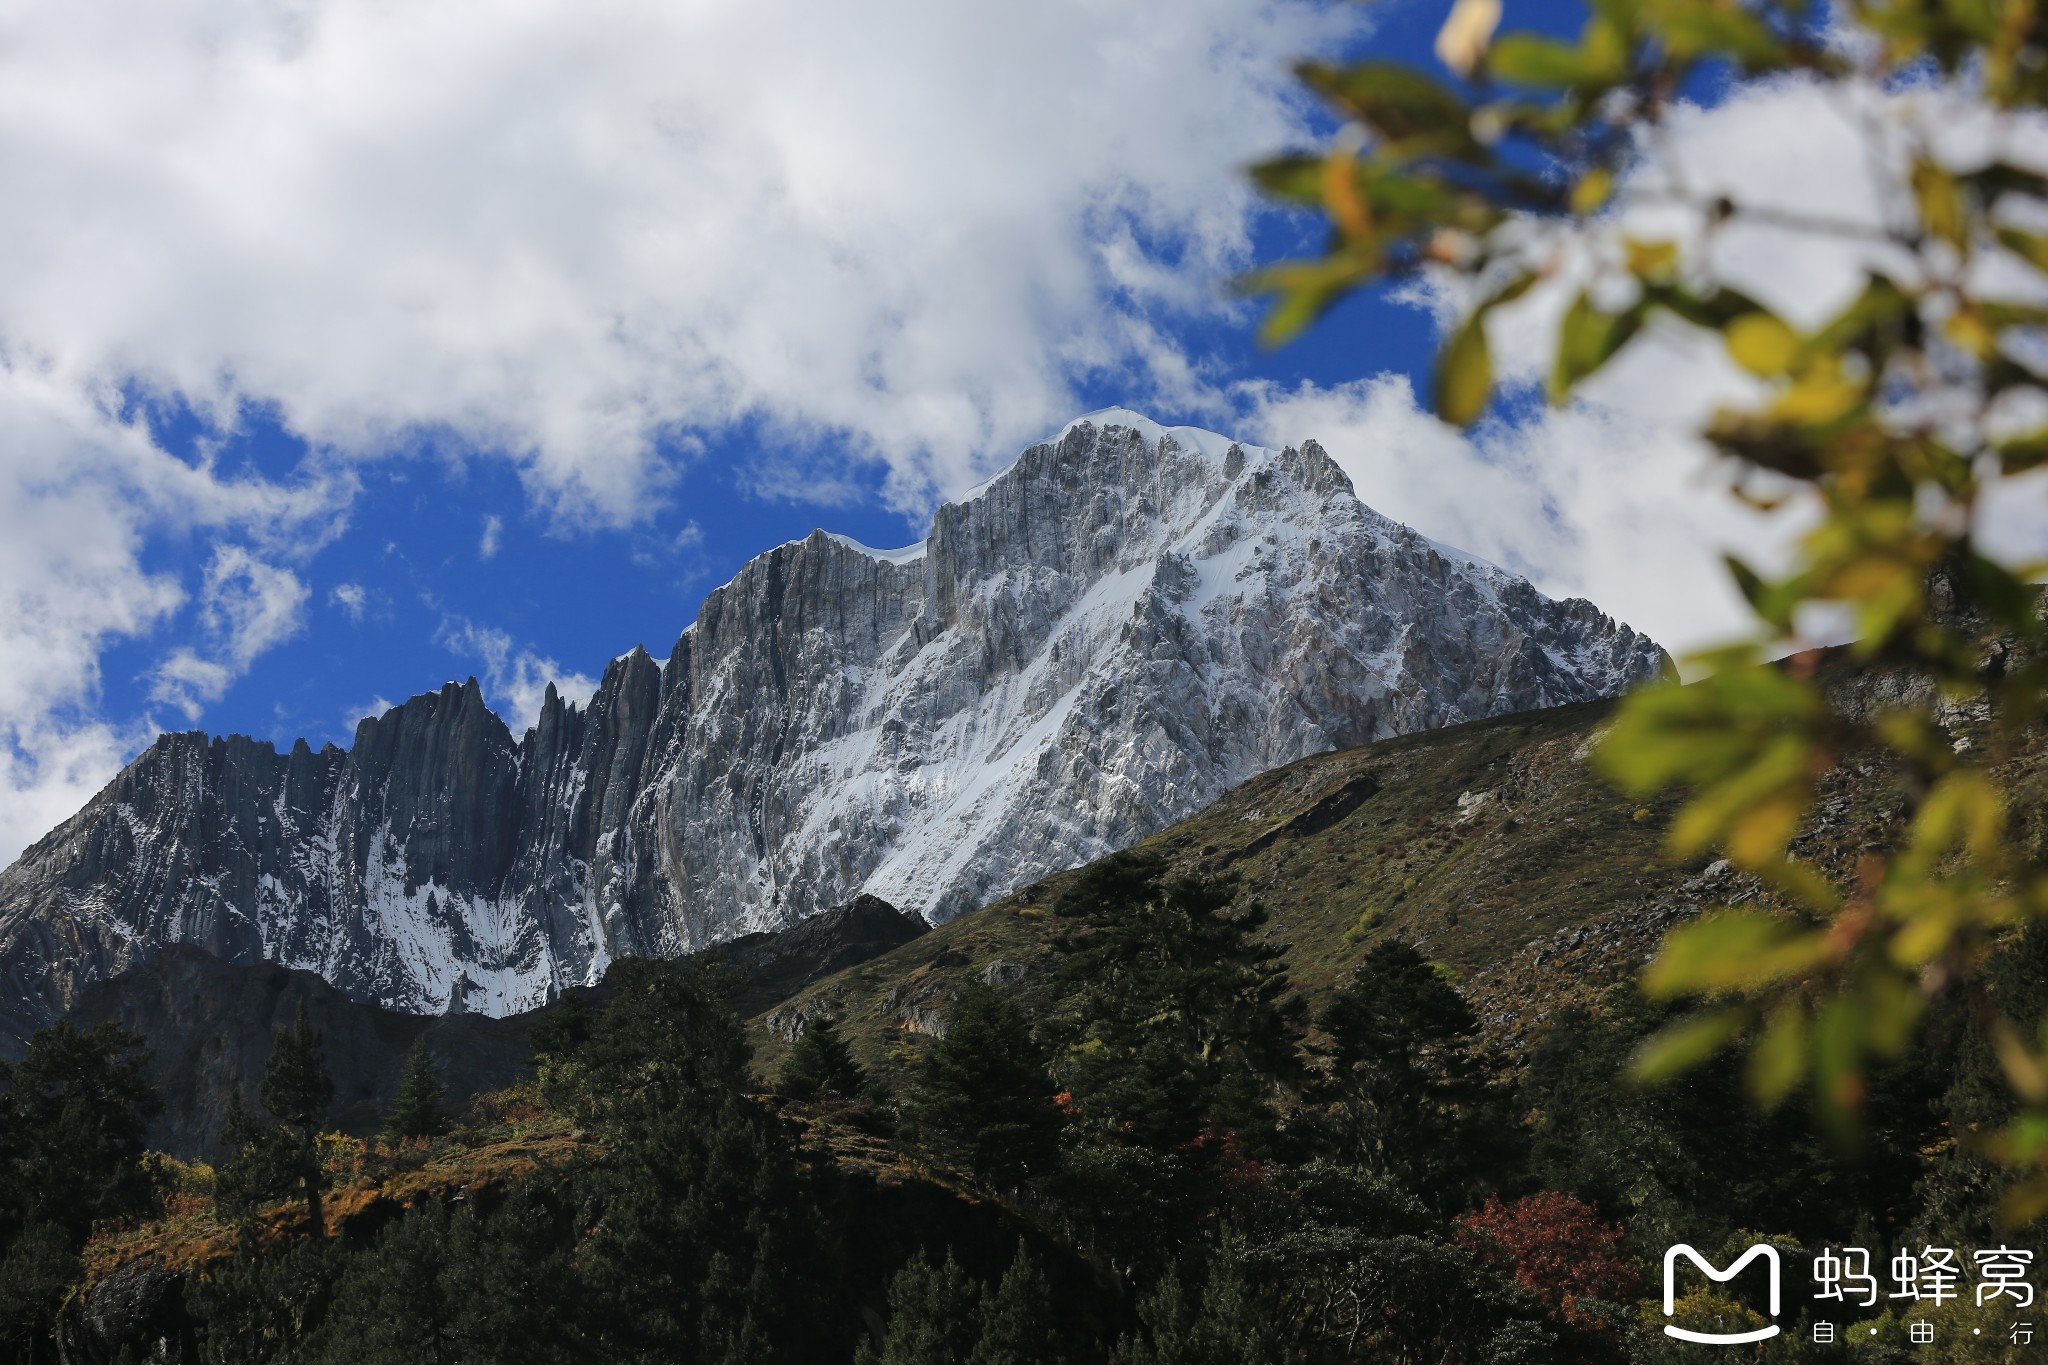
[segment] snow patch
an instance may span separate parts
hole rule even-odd
[[[826,532],[828,538],[870,558],[895,565],[906,565],[923,559],[926,553],[926,542],[920,541],[911,545],[894,549],[880,549],[868,546],[843,534]]]

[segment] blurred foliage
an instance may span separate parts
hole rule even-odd
[[[2037,588],[2044,565],[1997,563],[1977,545],[1983,505],[1996,485],[2047,465],[2048,174],[1995,154],[1961,165],[1938,156],[1925,98],[1965,103],[1994,130],[2034,135],[2048,85],[2048,15],[2029,0],[1854,0],[1820,9],[1791,0],[1593,0],[1577,40],[1495,30],[1498,0],[1458,0],[1437,47],[1455,82],[1385,59],[1301,66],[1300,79],[1344,121],[1327,149],[1268,161],[1252,172],[1268,195],[1321,213],[1331,229],[1322,255],[1270,265],[1245,283],[1273,299],[1264,336],[1284,342],[1352,289],[1414,281],[1464,305],[1436,362],[1435,405],[1445,420],[1468,425],[1488,412],[1496,387],[1488,319],[1525,296],[1547,294],[1560,310],[1548,391],[1561,404],[1651,327],[1714,333],[1759,396],[1713,416],[1699,433],[1732,470],[1731,493],[1769,510],[1792,504],[1816,514],[1789,570],[1775,577],[1731,558],[1728,567],[1758,621],[1755,637],[1702,658],[1703,681],[1647,687],[1629,700],[1596,754],[1601,770],[1632,796],[1684,792],[1667,843],[1680,859],[1715,851],[1768,885],[1771,904],[1712,914],[1672,932],[1642,984],[1651,998],[1701,1003],[1638,1054],[1637,1074],[1662,1079],[1746,1045],[1748,1089],[1768,1107],[1809,1086],[1822,1123],[1845,1144],[1859,1136],[1871,1068],[1904,1055],[1933,998],[1960,992],[1984,1017],[2020,1109],[1990,1146],[2016,1168],[2048,1168],[2048,1064],[2041,1035],[2004,1020],[1979,977],[1993,940],[2048,911],[2048,866],[2007,827],[1996,767],[2040,722],[2048,664]],[[1681,174],[1645,175],[1686,96],[1796,80],[1859,110],[1873,165],[1895,168],[1910,203],[1885,223],[1806,217],[1730,195],[1690,198]],[[1838,317],[1807,331],[1710,276],[1703,249],[1732,230],[1759,226],[1838,242],[1866,270],[1862,289]],[[1793,852],[1820,776],[1852,754],[1896,774],[1903,794],[1889,827],[1848,877],[1829,877]],[[1817,618],[1849,622],[1863,695],[1831,693],[1801,632]],[[1682,241],[1630,237],[1628,209],[1648,205],[1697,225]],[[2007,1215],[2024,1221],[2048,1210],[2048,1176],[2014,1185]]]

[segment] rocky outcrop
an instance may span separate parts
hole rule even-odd
[[[587,707],[549,695],[535,728],[515,739],[487,708],[474,682],[449,685],[362,723],[350,750],[275,749],[241,737],[165,736],[75,817],[0,874],[0,1028],[17,1038],[99,980],[178,942],[236,961],[271,960],[315,971],[351,996],[414,1012],[512,1013],[597,977],[619,955],[670,955],[789,924],[868,892],[935,922],[1147,836],[1256,773],[1308,754],[1449,723],[1615,694],[1664,666],[1656,645],[1582,600],[1551,601],[1520,578],[1430,541],[1366,508],[1315,443],[1273,452],[1113,410],[1077,422],[938,515],[923,545],[880,552],[822,532],[763,554],[710,596],[663,663],[638,649],[612,662]]]

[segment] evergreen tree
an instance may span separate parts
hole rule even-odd
[[[1345,989],[1338,993],[1319,1016],[1345,1117],[1344,1145],[1353,1159],[1406,1180],[1411,1186],[1455,1195],[1467,1178],[1504,1155],[1491,1149],[1502,1127],[1470,1048],[1479,1026],[1463,996],[1409,943],[1385,939],[1370,950]]]
[[[574,1288],[567,1250],[569,1229],[544,1190],[521,1184],[493,1213],[480,1214],[473,1202],[453,1211],[437,1200],[415,1207],[382,1231],[373,1246],[349,1259],[335,1286],[332,1304],[305,1355],[310,1365],[453,1365],[457,1362],[487,1361],[497,1365],[545,1365],[579,1358],[564,1326],[573,1320]]]
[[[564,992],[557,1000],[543,1010],[530,1033],[530,1046],[538,1058],[566,1057],[582,1045],[590,1036],[598,1013],[587,1004],[582,995],[574,992]]]
[[[788,1137],[777,1122],[747,1096],[749,1054],[741,1024],[705,974],[686,963],[620,962],[607,982],[620,988],[578,1051],[586,1111],[605,1131],[611,1150],[586,1178],[584,1197],[601,1216],[578,1255],[586,1292],[586,1325],[597,1358],[622,1362],[691,1360],[706,1365],[810,1361],[837,1325],[827,1320],[818,1288],[828,1279],[822,1227]]]
[[[64,1294],[80,1275],[78,1256],[96,1220],[142,1215],[154,1204],[155,1188],[142,1162],[146,1122],[159,1106],[141,1071],[147,1057],[141,1038],[107,1022],[83,1033],[62,1022],[37,1032],[20,1062],[0,1065],[0,1265],[0,1339],[12,1347],[10,1359],[39,1360]]]
[[[277,1121],[291,1130],[296,1140],[294,1181],[305,1200],[309,1225],[314,1236],[325,1236],[322,1200],[326,1179],[318,1154],[317,1137],[326,1120],[335,1089],[324,1059],[321,1034],[312,1027],[305,998],[300,997],[293,1022],[278,1031],[258,1092],[259,1100]]]
[[[828,1015],[809,1019],[784,1060],[778,1079],[778,1089],[795,1099],[809,1099],[822,1093],[849,1099],[859,1096],[866,1083],[866,1073],[853,1056],[850,1048],[838,1032],[835,1020]]]
[[[970,1359],[981,1338],[982,1286],[959,1267],[949,1252],[943,1264],[935,1268],[921,1249],[891,1280],[888,1292],[888,1321],[879,1353],[865,1339],[855,1359],[862,1365],[957,1365]]]
[[[1285,948],[1265,940],[1266,913],[1255,905],[1235,914],[1236,882],[1169,875],[1164,859],[1154,853],[1126,852],[1086,868],[1059,900],[1058,981],[1065,1002],[1055,1025],[1074,1060],[1071,1087],[1099,1127],[1161,1147],[1195,1140],[1205,1124],[1260,1139],[1272,1125],[1265,1093],[1294,1072],[1301,1030],[1299,1002],[1286,1002]]]
[[[1042,1270],[1020,1241],[1015,1258],[992,1294],[984,1296],[979,1339],[966,1365],[1062,1365],[1066,1358],[1059,1328],[1062,1318],[1053,1300],[1051,1286]]]
[[[268,1365],[272,1362],[296,1362],[327,1311],[342,1253],[339,1244],[318,1238],[296,1238],[268,1242],[251,1226],[242,1227],[233,1255],[206,1262],[186,1283],[186,1307],[196,1325],[201,1358],[209,1365]]]
[[[612,965],[605,982],[616,991],[610,1003],[590,1021],[586,1039],[573,1047],[561,1094],[583,1119],[611,1132],[625,1132],[683,1106],[703,1103],[706,1098],[745,1094],[750,1085],[750,1052],[742,1025],[726,1001],[714,971],[697,963],[626,959]]]
[[[382,1135],[385,1142],[393,1146],[409,1139],[436,1137],[446,1132],[450,1124],[441,1102],[446,1090],[439,1078],[437,1067],[422,1035],[408,1053],[400,1086],[386,1120]]]
[[[322,1035],[311,1026],[306,999],[299,1000],[293,1022],[278,1031],[258,1092],[259,1101],[279,1121],[305,1134],[314,1134],[325,1121],[335,1091],[322,1053]]]
[[[50,1224],[81,1245],[95,1220],[143,1213],[152,1203],[153,1187],[142,1163],[147,1122],[162,1106],[141,1073],[149,1055],[141,1037],[108,1022],[84,1033],[62,1022],[37,1031],[21,1061],[0,1068],[0,1237],[32,1224]]]
[[[215,1200],[221,1212],[238,1218],[252,1214],[269,1204],[291,1197],[299,1191],[302,1172],[301,1143],[292,1130],[251,1110],[236,1092],[230,1092],[220,1134],[221,1158],[216,1165]]]
[[[1121,1339],[1110,1356],[1111,1365],[1283,1365],[1290,1356],[1278,1325],[1272,1322],[1243,1275],[1235,1255],[1227,1247],[1213,1256],[1203,1293],[1189,1296],[1177,1271],[1170,1269],[1138,1303],[1139,1329]]]
[[[1006,996],[977,981],[962,984],[948,1013],[944,1035],[930,1047],[921,1060],[909,1106],[911,1124],[920,1143],[935,1154],[995,1186],[1010,1187],[1055,1167],[1061,1117],[1054,1103],[1046,1056],[1022,1010]]]

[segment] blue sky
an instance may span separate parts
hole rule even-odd
[[[1473,434],[1447,430],[1418,407],[1436,327],[1428,305],[1362,296],[1276,354],[1251,344],[1257,311],[1226,290],[1235,272],[1313,244],[1313,225],[1261,206],[1240,167],[1329,131],[1287,74],[1291,57],[1364,49],[1425,62],[1447,4],[1397,0],[1362,8],[1303,0],[1054,0],[1016,4],[516,0],[483,17],[461,0],[260,0],[224,9],[214,0],[23,0],[0,21],[0,511],[0,862],[58,822],[165,728],[342,742],[365,711],[473,673],[516,728],[551,677],[571,690],[636,643],[664,653],[711,590],[754,554],[820,526],[887,547],[920,537],[933,507],[1082,412],[1115,404],[1268,444],[1319,438],[1374,507],[1688,648],[1741,626],[1717,553],[1783,543],[1719,493],[1687,423],[1738,392],[1725,359],[1679,337],[1650,337],[1570,410],[1518,402]],[[1855,133],[1797,89],[1775,89],[1680,114],[1671,143],[1693,182],[1809,207],[1879,214],[1884,191],[1842,141]],[[1812,315],[1854,281],[1856,268],[1808,243],[1710,243],[1735,282]],[[1525,388],[1546,365],[1544,314],[1590,266],[1575,258],[1493,332],[1500,367]],[[1506,25],[1575,31],[1579,5],[1515,0]]]
[[[627,525],[565,523],[533,499],[514,460],[461,439],[399,441],[393,455],[362,465],[341,532],[297,571],[308,590],[301,630],[254,658],[194,722],[211,732],[245,732],[286,744],[297,736],[346,742],[353,712],[490,668],[473,633],[494,630],[567,673],[595,676],[606,660],[637,643],[664,653],[710,589],[763,549],[822,526],[877,545],[908,543],[927,529],[923,510],[888,506],[881,463],[858,463],[819,495],[760,489],[755,470],[778,460],[802,466],[837,434],[794,440],[758,419],[663,442],[661,454],[679,472],[652,513]],[[1260,378],[1290,387],[1305,379],[1327,385],[1374,373],[1408,374],[1424,384],[1434,325],[1421,309],[1371,297],[1350,304],[1302,342],[1272,353],[1252,343],[1255,309],[1165,319],[1181,348],[1220,381]],[[200,418],[178,396],[130,392],[132,408],[162,447],[190,461],[210,456],[220,473],[289,481],[309,456],[308,443],[259,402],[242,409],[232,428]],[[168,729],[185,722],[151,696],[165,640],[193,630],[204,607],[194,599],[150,633],[115,639],[101,656],[103,709],[113,715],[154,713]],[[1426,62],[1443,7],[1400,0],[1372,10],[1372,33],[1361,45]],[[1299,217],[1269,213],[1254,223],[1259,260],[1313,247],[1315,231]],[[1112,370],[1073,376],[1074,412],[1132,402],[1132,377]],[[159,550],[182,578],[203,575],[207,543],[170,527]],[[1515,16],[1519,22],[1575,23],[1575,6],[1554,5]],[[1140,402],[1162,419],[1221,424],[1213,412],[1172,410]],[[1221,295],[1226,275],[1193,282]],[[1233,165],[1218,162],[1218,181],[1232,177]]]

